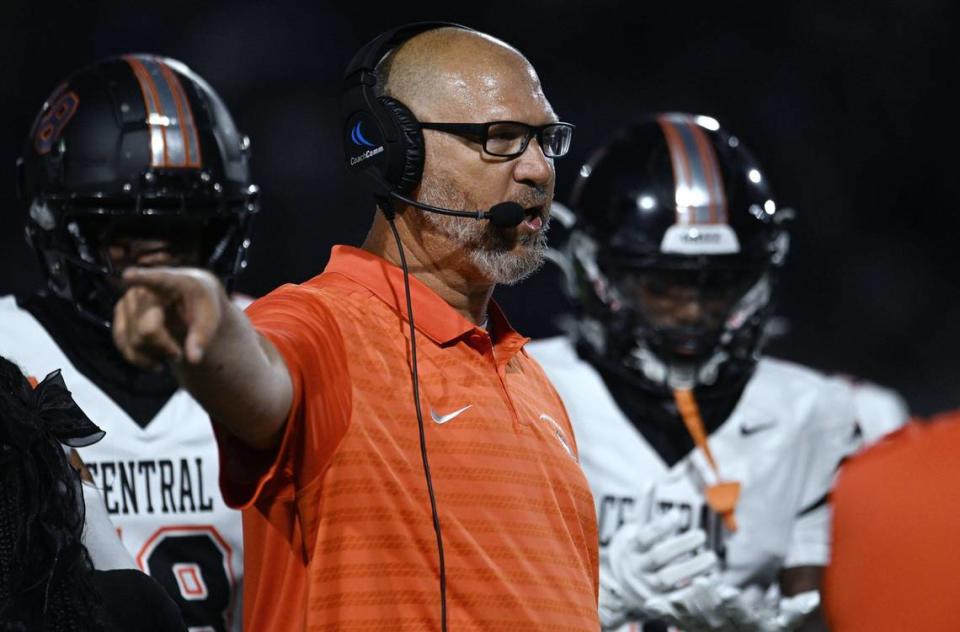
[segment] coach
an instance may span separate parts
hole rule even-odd
[[[245,627],[252,630],[597,630],[597,536],[592,498],[579,466],[570,424],[554,389],[491,297],[495,284],[518,282],[541,265],[555,177],[553,159],[567,152],[573,126],[559,122],[530,63],[514,48],[487,35],[449,24],[403,26],[379,37],[357,55],[378,60],[344,98],[363,104],[365,91],[376,90],[369,112],[345,113],[345,138],[364,150],[348,160],[355,167],[367,159],[380,210],[362,247],[335,246],[324,273],[300,285],[283,285],[243,313],[231,305],[216,278],[203,270],[133,269],[124,275],[131,286],[115,311],[114,339],[127,360],[146,367],[167,361],[216,423],[222,462],[221,486],[229,504],[243,508],[246,564]],[[400,194],[418,205],[475,212],[512,202],[515,218],[479,213],[494,221],[432,214],[396,199]],[[399,138],[389,138],[390,124],[402,130]]]

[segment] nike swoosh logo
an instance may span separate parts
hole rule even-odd
[[[760,432],[773,428],[776,425],[773,423],[764,424],[753,426],[740,426],[740,432],[742,436],[746,437],[754,434]]]
[[[437,414],[431,407],[430,414],[434,422],[442,425],[452,420],[473,406],[468,404],[467,406],[442,416]]]

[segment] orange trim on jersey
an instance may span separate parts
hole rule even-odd
[[[138,565],[142,570],[146,570],[144,564],[144,557],[153,546],[155,541],[169,532],[181,533],[185,532],[190,533],[197,533],[201,532],[209,534],[224,550],[227,556],[228,562],[232,556],[233,552],[232,548],[229,544],[219,533],[213,525],[197,525],[171,525],[160,528],[151,536],[146,541],[136,556],[136,560]],[[228,563],[228,571],[231,581],[235,583],[235,579],[231,565]]]
[[[707,486],[705,490],[705,498],[710,508],[722,517],[727,528],[731,531],[736,531],[737,527],[735,516],[735,510],[740,491],[740,483],[735,481],[721,481],[718,467],[708,443],[705,429],[699,409],[691,389],[674,389],[674,397],[678,410],[691,437],[696,445],[702,452],[718,480],[716,484]]]
[[[32,388],[36,388],[39,382],[38,381],[36,377],[32,375],[28,375],[27,379]]]
[[[230,604],[225,612],[226,624],[230,626],[234,607],[233,602],[235,598],[237,581],[233,569],[233,549],[226,540],[213,525],[206,524],[204,525],[173,525],[162,527],[147,539],[136,556],[135,560],[139,569],[145,573],[150,574],[146,564],[146,559],[162,536],[169,534],[173,535],[192,534],[207,534],[218,545],[224,550],[224,565],[227,573],[230,586]]]

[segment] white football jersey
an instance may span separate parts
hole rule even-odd
[[[606,548],[614,532],[627,520],[642,520],[675,507],[680,509],[687,525],[703,528],[712,547],[721,555],[724,580],[731,585],[770,587],[781,568],[827,564],[829,552],[829,508],[825,500],[841,460],[857,448],[854,402],[848,387],[807,368],[768,358],[762,358],[730,416],[707,439],[723,480],[740,482],[741,492],[735,513],[737,530],[731,534],[704,502],[703,489],[717,480],[698,448],[669,467],[618,407],[595,368],[579,358],[572,344],[563,337],[529,343],[526,348],[541,364],[562,397],[575,430],[581,462],[595,498],[601,547],[601,570],[606,566]]]
[[[226,507],[218,488],[219,458],[209,416],[184,390],[177,390],[145,428],[139,425],[70,362],[51,337],[30,313],[20,308],[12,296],[0,297],[0,354],[17,363],[25,372],[40,379],[58,368],[79,407],[107,434],[99,443],[77,450],[91,473],[119,537],[140,569],[154,577],[178,603],[190,631],[241,630],[243,562],[241,513]]]
[[[909,409],[903,397],[893,390],[865,380],[844,375],[832,377],[851,390],[855,405],[858,425],[861,431],[864,445],[869,445],[905,424],[909,419]]]

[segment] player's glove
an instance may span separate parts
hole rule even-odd
[[[600,602],[599,607],[602,626],[605,630],[617,627],[630,618],[651,619],[646,607],[651,599],[668,594],[689,583],[696,577],[710,573],[717,567],[717,559],[713,551],[699,551],[707,540],[703,530],[693,529],[680,534],[681,518],[679,511],[673,511],[657,517],[646,523],[631,522],[624,525],[614,534],[609,547],[609,568],[601,574]]]
[[[717,575],[698,577],[688,586],[650,600],[647,605],[647,611],[657,618],[686,632],[789,632],[796,629],[811,612],[816,609],[820,601],[818,591],[812,591],[772,601],[766,599],[760,591],[743,590],[721,583]]]

